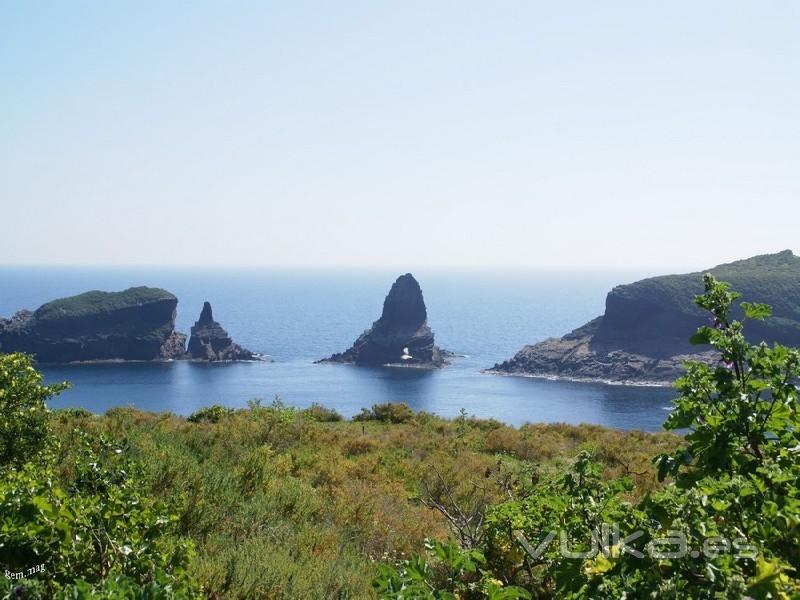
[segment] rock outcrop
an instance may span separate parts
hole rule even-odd
[[[186,346],[187,336],[181,332],[173,331],[163,344],[159,353],[159,359],[168,360],[180,360],[186,358]]]
[[[220,361],[241,361],[258,359],[255,354],[233,342],[226,330],[217,322],[213,318],[212,309],[209,302],[205,302],[199,318],[192,328],[187,351],[188,358],[195,360]]]
[[[23,352],[31,354],[40,362],[64,362],[115,360],[157,360],[183,354],[183,348],[177,349],[174,327],[178,298],[161,288],[137,287],[119,292],[90,291],[79,295],[48,302],[33,312],[20,311],[10,319],[0,319],[0,352]]]
[[[682,361],[688,358],[710,361],[717,359],[715,351],[690,345],[688,339],[700,325],[707,324],[707,317],[692,301],[703,289],[701,272],[687,274],[656,277],[616,287],[607,296],[605,314],[560,338],[552,338],[523,348],[512,359],[496,365],[489,371],[497,373],[630,383],[669,384],[683,372]],[[727,281],[749,301],[767,303],[773,306],[773,316],[765,321],[749,321],[746,330],[750,341],[778,342],[789,345],[800,345],[800,259],[787,250],[776,254],[759,256],[714,267],[708,271],[720,280]],[[734,312],[734,317],[741,318],[741,310]]]
[[[445,365],[444,354],[434,343],[434,335],[427,323],[427,313],[421,289],[418,283],[411,274],[407,273],[396,280],[385,300],[381,317],[355,341],[351,348],[342,353],[338,353],[319,362],[341,363],[376,366],[385,365],[436,368]]]

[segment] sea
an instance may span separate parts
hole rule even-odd
[[[606,294],[613,286],[638,280],[649,274],[627,270],[595,271],[443,269],[412,269],[422,288],[437,345],[460,355],[451,365],[436,371],[404,368],[373,368],[313,363],[346,348],[380,316],[383,301],[395,278],[405,271],[394,269],[145,268],[5,266],[0,267],[0,316],[8,317],[21,308],[33,309],[50,300],[91,290],[114,291],[141,285],[166,288],[178,297],[177,329],[188,334],[205,301],[211,301],[214,316],[240,345],[270,357],[273,362],[216,364],[179,362],[41,366],[46,382],[69,381],[72,387],[50,402],[50,407],[82,407],[99,414],[119,405],[186,415],[212,403],[241,408],[256,398],[267,404],[278,398],[285,404],[302,408],[318,402],[349,417],[376,403],[404,402],[413,409],[452,418],[464,410],[468,415],[495,419],[516,426],[529,422],[591,423],[624,430],[658,431],[669,413],[675,393],[669,388],[615,385],[493,375],[482,371],[514,355],[522,346],[564,334],[603,313]]]

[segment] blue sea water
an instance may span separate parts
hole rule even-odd
[[[312,364],[316,360],[347,348],[379,315],[385,295],[399,272],[382,270],[319,270],[0,267],[0,315],[9,316],[21,308],[34,309],[46,301],[92,289],[118,290],[137,285],[164,287],[179,296],[177,328],[186,333],[199,315],[204,299],[212,303],[215,317],[241,345],[274,358],[273,363],[201,364],[182,362],[43,366],[47,382],[69,380],[73,386],[50,404],[55,407],[81,406],[98,413],[119,405],[186,415],[213,402],[238,407],[257,397],[269,402],[277,395],[287,404],[304,407],[317,402],[350,416],[375,403],[404,402],[414,409],[451,417],[464,408],[471,415],[494,418],[515,425],[530,422],[594,423],[622,429],[658,430],[667,415],[674,394],[670,389],[605,385],[490,375],[480,371],[512,356],[522,345],[567,332],[603,312],[606,291],[615,285],[639,279],[645,274],[627,271],[605,272],[506,271],[414,269],[414,274],[421,283],[437,345],[465,356],[439,371]]]

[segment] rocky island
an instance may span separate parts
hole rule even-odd
[[[382,315],[372,326],[360,336],[348,350],[316,362],[321,363],[339,363],[375,366],[402,366],[424,368],[439,368],[445,364],[445,353],[435,345],[433,333],[427,323],[427,313],[421,289],[412,274],[408,273],[399,277],[394,283],[384,301]]]
[[[233,342],[227,332],[213,317],[211,303],[205,302],[199,318],[191,329],[191,336],[188,343],[187,354],[188,358],[195,360],[220,361],[236,361],[255,360],[258,356]]]
[[[690,345],[688,339],[699,326],[706,324],[706,318],[692,299],[703,291],[702,272],[686,274],[655,277],[616,287],[607,295],[605,314],[560,338],[552,338],[523,348],[511,359],[495,365],[489,373],[561,378],[634,384],[668,385],[683,372],[682,361],[688,358],[716,361],[715,351]],[[750,321],[747,330],[750,341],[778,342],[795,346],[800,344],[800,258],[787,250],[776,254],[764,255],[717,266],[706,271],[731,284],[747,301],[768,303],[773,307],[773,316],[765,321]],[[733,317],[741,318],[740,312]]]
[[[187,353],[185,335],[175,330],[175,321],[178,298],[166,290],[141,286],[118,292],[93,291],[48,302],[34,311],[22,310],[9,319],[0,318],[0,353],[22,352],[32,355],[41,363],[58,363],[112,361],[145,361],[194,359],[211,360],[253,360],[256,356],[233,343],[225,330],[211,318],[210,304],[192,330],[194,342]]]
[[[182,354],[184,341],[174,329],[178,299],[171,293],[159,288],[136,287],[119,292],[92,291],[46,303],[34,311],[19,311],[10,319],[0,319],[0,352],[23,352],[34,355],[41,362],[69,362],[103,360],[144,360],[167,359]]]

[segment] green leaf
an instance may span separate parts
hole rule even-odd
[[[742,302],[741,305],[744,311],[746,318],[759,320],[763,320],[772,315],[772,310],[769,305],[762,303],[758,303]]]
[[[707,326],[704,326],[699,328],[695,334],[690,337],[690,343],[694,345],[707,345],[711,343],[712,337],[713,329]]]
[[[748,581],[748,593],[755,598],[789,598],[786,595],[781,593],[780,584],[783,578],[781,565],[773,561],[767,561],[763,556],[759,556],[756,565],[756,575]]]
[[[605,556],[602,552],[598,552],[597,557],[584,568],[585,573],[589,575],[597,575],[605,573],[614,568],[614,562]]]

